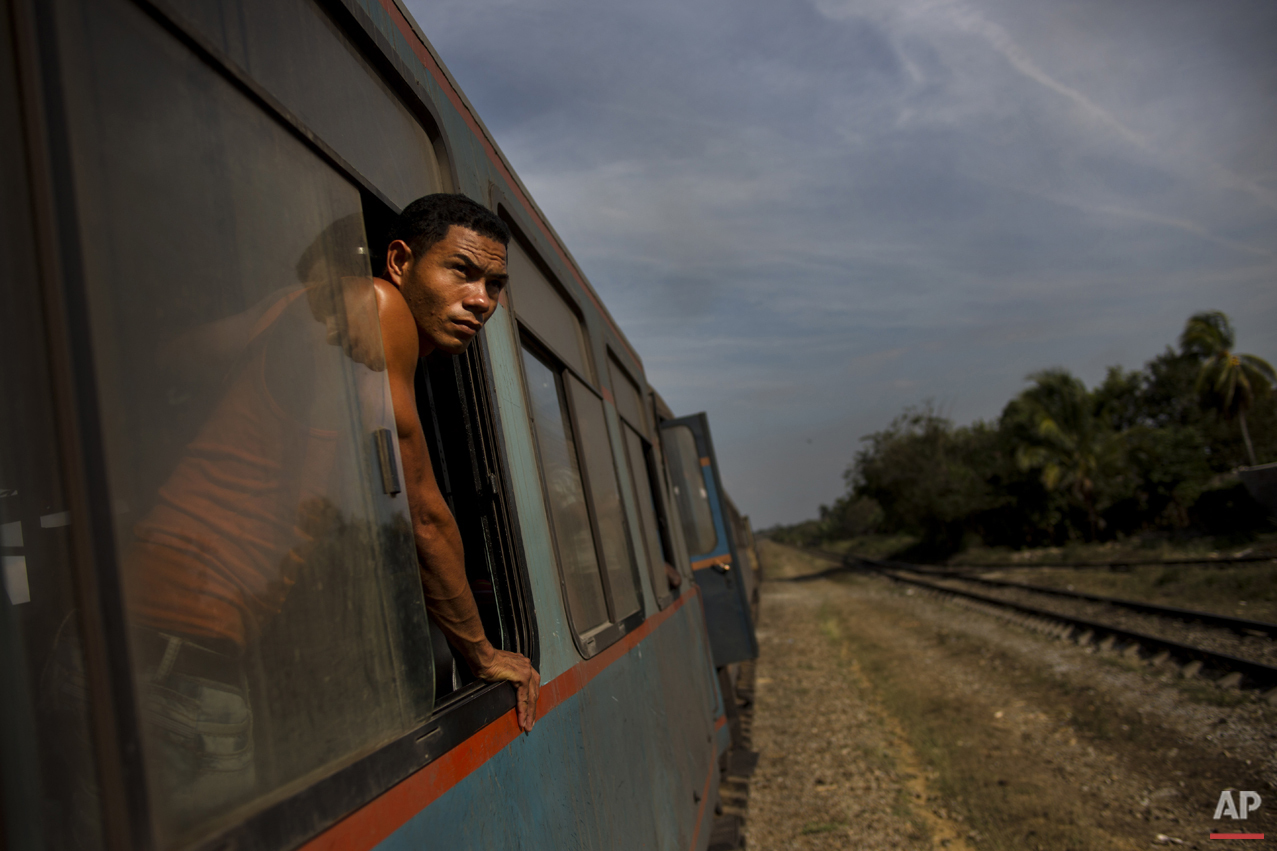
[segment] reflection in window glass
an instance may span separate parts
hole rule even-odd
[[[233,809],[275,801],[294,783],[330,772],[422,723],[430,711],[433,684],[428,632],[405,499],[387,497],[373,465],[374,431],[394,427],[363,233],[359,192],[137,9],[121,0],[66,2],[60,22],[82,247],[119,561],[124,577],[151,803],[163,848],[192,841]]]
[[[677,504],[689,553],[693,557],[711,552],[717,543],[712,512],[705,483],[705,473],[702,468],[693,433],[687,426],[674,426],[663,429],[663,445],[670,470],[672,487]]]
[[[402,208],[418,197],[443,190],[443,179],[431,140],[416,119],[312,0],[174,0],[174,6],[206,37],[396,204]]]
[[[639,609],[640,603],[620,492],[607,428],[602,400],[572,375],[568,375],[565,380],[570,389],[590,487],[590,492],[608,574],[608,582],[613,604],[613,620],[618,622]]]
[[[524,349],[524,366],[535,433],[547,489],[560,563],[567,590],[569,608],[578,634],[584,634],[608,621],[607,610],[573,436],[569,428],[555,373],[535,356]]]
[[[30,220],[31,207],[10,46],[9,15],[0,15],[0,110],[0,311],[0,386],[4,392],[0,426],[0,679],[0,794],[7,821],[0,825],[0,848],[96,849],[102,847],[95,769],[89,726],[87,683],[76,622],[71,571],[71,533],[82,534],[82,518],[72,518],[63,490],[50,376],[45,357],[44,321],[34,250],[36,242]]]
[[[521,323],[532,329],[553,352],[582,375],[593,379],[585,336],[579,317],[559,291],[543,273],[517,239],[512,239],[508,246],[508,271],[510,278],[509,290],[514,309]]]
[[[612,390],[618,412],[642,434],[646,433],[647,425],[642,398],[639,388],[620,365],[614,356],[609,353],[608,364]]]
[[[654,592],[659,599],[668,593],[669,584],[665,571],[665,560],[658,527],[657,512],[643,441],[635,431],[625,424],[622,428],[624,434],[628,459],[642,533],[641,537],[647,557]]]

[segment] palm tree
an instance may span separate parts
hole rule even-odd
[[[1042,484],[1049,491],[1063,491],[1086,512],[1092,541],[1100,525],[1097,484],[1121,453],[1122,445],[1120,438],[1097,413],[1095,399],[1082,382],[1066,370],[1056,368],[1029,375],[1034,384],[1010,404],[1005,415],[1018,422],[1017,464],[1024,470],[1039,470]]]
[[[1269,363],[1255,355],[1234,353],[1235,333],[1229,318],[1222,311],[1205,311],[1194,314],[1188,321],[1180,338],[1181,348],[1187,353],[1196,354],[1204,358],[1195,385],[1199,393],[1207,395],[1225,419],[1238,419],[1251,466],[1258,464],[1248,431],[1245,415],[1256,397],[1268,392],[1277,381],[1277,374]]]

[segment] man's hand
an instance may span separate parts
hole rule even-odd
[[[529,659],[520,654],[492,648],[492,658],[485,664],[473,665],[473,671],[478,678],[491,682],[506,681],[513,683],[517,690],[517,713],[519,726],[526,732],[530,732],[535,722],[540,680],[539,674],[532,666]]]

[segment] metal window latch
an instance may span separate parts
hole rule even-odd
[[[402,490],[399,476],[394,437],[389,429],[381,428],[373,432],[374,442],[379,463],[384,492],[391,496],[397,496]]]

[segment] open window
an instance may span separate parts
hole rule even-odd
[[[506,501],[486,362],[480,339],[459,356],[436,352],[420,362],[415,379],[418,412],[429,449],[435,479],[457,522],[464,547],[467,575],[488,638],[495,647],[526,655],[537,665],[533,620],[520,565],[519,542],[513,528],[513,517]],[[465,701],[487,685],[475,679],[461,655],[449,646],[440,629],[431,623],[435,677],[436,717],[446,713],[452,705]],[[364,194],[364,217],[375,270],[384,271],[387,236],[395,214],[374,197]]]

